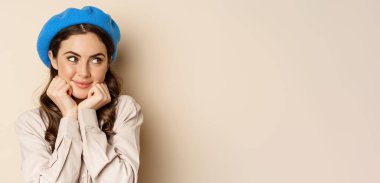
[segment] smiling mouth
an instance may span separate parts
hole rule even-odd
[[[91,86],[91,83],[80,82],[74,81],[74,82],[79,88],[83,88],[83,89],[87,88]]]

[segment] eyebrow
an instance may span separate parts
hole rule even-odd
[[[62,55],[69,54],[70,53],[75,55],[79,57],[81,57],[79,54],[72,51],[68,51]],[[96,53],[96,54],[89,56],[92,57],[93,57],[101,55],[104,57],[106,56],[102,53]]]

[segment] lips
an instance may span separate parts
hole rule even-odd
[[[79,88],[83,88],[84,89],[90,87],[92,82],[83,82],[73,81]]]

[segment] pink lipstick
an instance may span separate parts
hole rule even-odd
[[[86,89],[87,88],[91,86],[91,83],[85,82],[80,82],[74,81],[75,84],[80,88]]]

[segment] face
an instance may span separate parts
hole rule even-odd
[[[89,91],[94,84],[104,82],[106,72],[108,68],[108,59],[106,48],[103,42],[93,33],[84,33],[86,34],[75,35],[71,35],[68,39],[61,42],[59,51],[56,58],[53,58],[52,52],[49,50],[49,57],[51,61],[52,66],[58,71],[58,75],[66,81],[71,86],[72,90],[72,96],[78,99],[83,99],[87,98]]]

